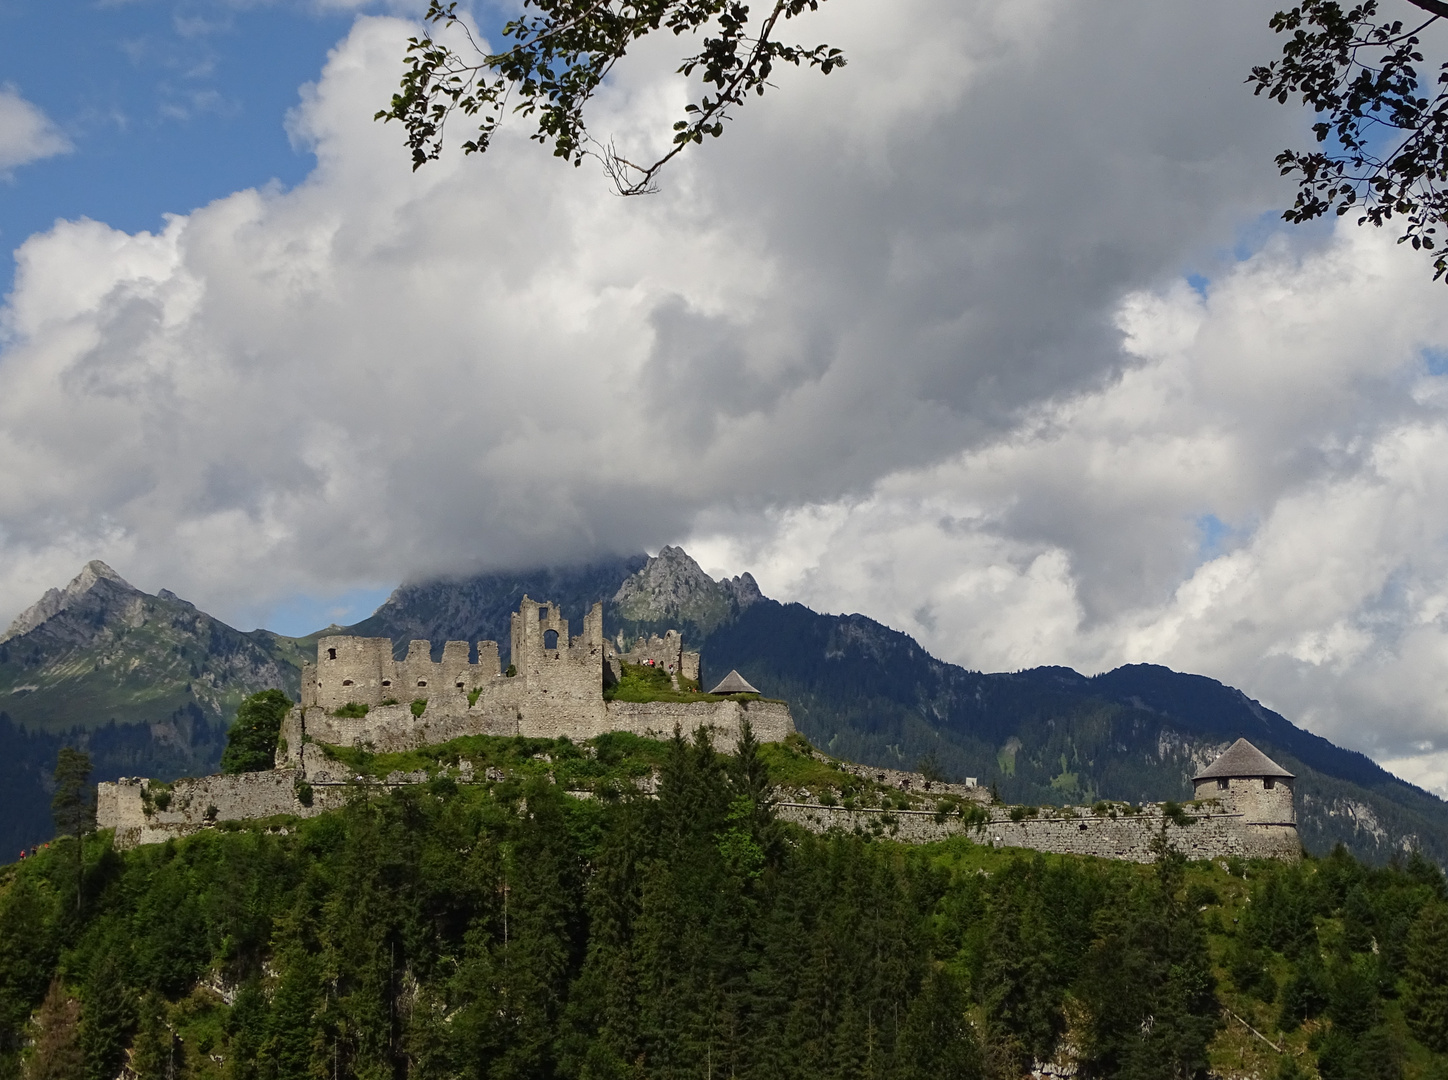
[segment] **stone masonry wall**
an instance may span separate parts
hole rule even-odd
[[[1296,824],[1292,780],[1273,777],[1271,788],[1267,787],[1266,778],[1251,778],[1207,779],[1194,781],[1195,799],[1215,799],[1226,808],[1242,814],[1248,822],[1267,824]]]
[[[677,630],[670,630],[662,637],[655,635],[648,638],[638,637],[630,648],[624,649],[621,634],[616,648],[611,647],[608,659],[637,665],[646,663],[651,660],[670,674],[677,674],[682,678],[697,682],[700,674],[700,653],[684,650],[682,637]],[[613,668],[615,679],[622,673],[615,664]]]
[[[733,752],[742,720],[748,717],[755,739],[761,742],[781,741],[796,729],[788,706],[782,702],[725,700],[716,702],[642,702],[607,702],[607,730],[619,730],[650,737],[670,738],[676,725],[686,737],[702,726],[713,727],[714,746],[722,752]]]
[[[821,834],[832,830],[874,832],[902,841],[924,843],[960,835],[982,844],[1145,862],[1154,860],[1149,845],[1164,828],[1170,842],[1190,859],[1213,859],[1226,857],[1296,859],[1302,851],[1295,826],[1252,825],[1236,813],[1188,813],[1191,823],[1183,828],[1164,815],[1159,806],[1148,806],[1139,814],[1114,818],[1096,816],[1088,809],[1077,810],[1075,817],[1043,817],[1011,821],[1007,810],[991,810],[989,821],[974,826],[955,814],[944,818],[927,811],[848,810],[805,803],[786,803],[779,806],[779,817]]]
[[[309,817],[341,805],[342,789],[314,788],[311,807],[301,805],[296,788],[303,775],[297,770],[269,771],[178,780],[170,788],[170,800],[165,811],[155,806],[154,794],[161,788],[152,789],[152,810],[148,814],[145,796],[152,782],[142,779],[124,779],[97,785],[97,827],[116,829],[115,846],[125,848],[184,836],[223,821],[250,820],[281,815]]]
[[[718,748],[732,751],[742,719],[747,716],[760,742],[779,741],[795,730],[788,706],[782,702],[725,700],[716,702],[599,702],[597,709],[583,709],[559,695],[558,702],[537,703],[517,679],[513,699],[503,702],[498,694],[486,702],[481,696],[475,707],[435,708],[431,701],[421,717],[414,717],[408,705],[379,706],[360,718],[337,717],[323,709],[295,707],[283,722],[277,767],[301,767],[306,738],[331,745],[364,747],[377,752],[399,752],[473,735],[491,735],[554,738],[564,735],[579,741],[614,730],[667,739],[677,724],[686,735],[705,725],[715,729]]]

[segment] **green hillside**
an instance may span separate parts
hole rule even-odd
[[[767,791],[784,776],[755,754],[724,757],[697,743],[649,744],[608,737],[585,745],[501,739],[475,749],[519,768],[504,780],[460,787],[447,779],[381,796],[359,788],[344,809],[312,819],[249,823],[120,854],[95,836],[78,877],[73,840],[0,871],[0,1077],[161,1078],[224,1080],[684,1077],[1016,1080],[1037,1060],[1073,1056],[1083,1078],[1227,1077],[1424,1080],[1448,1071],[1448,890],[1440,871],[1418,858],[1375,870],[1342,853],[1300,864],[1190,864],[1166,850],[1155,867],[991,849],[961,839],[916,848],[859,835],[814,836],[774,821]],[[580,800],[549,781],[545,766],[566,760],[614,781]],[[658,767],[657,797],[643,796],[627,781]]]
[[[243,696],[272,686],[297,695],[300,664],[310,642],[261,631],[239,632],[165,590],[155,596],[135,589],[102,563],[92,562],[63,590],[54,590],[18,618],[0,646],[0,852],[50,836],[47,782],[61,740],[80,744],[92,755],[98,780],[124,775],[151,775],[165,778],[214,772],[225,741],[225,732]]]

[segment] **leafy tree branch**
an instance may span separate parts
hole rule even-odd
[[[1269,25],[1278,33],[1287,35],[1280,60],[1254,68],[1248,81],[1256,92],[1283,104],[1296,95],[1319,115],[1313,129],[1318,146],[1308,150],[1285,150],[1275,159],[1283,175],[1297,178],[1296,202],[1282,217],[1299,224],[1332,213],[1338,216],[1358,213],[1357,223],[1383,226],[1398,217],[1399,242],[1436,254],[1434,278],[1448,280],[1448,254],[1437,231],[1448,215],[1448,60],[1425,70],[1424,34],[1448,14],[1445,0],[1405,0],[1421,14],[1410,20],[1380,17],[1378,0],[1366,0],[1348,9],[1333,0],[1311,0],[1274,15]]]
[[[655,192],[659,170],[688,146],[722,135],[725,121],[753,95],[762,97],[777,64],[816,68],[825,75],[846,63],[842,51],[824,44],[808,46],[781,41],[782,23],[818,9],[823,0],[771,0],[758,17],[739,0],[525,0],[523,15],[504,24],[502,36],[512,43],[500,53],[485,52],[451,1],[431,0],[425,19],[439,30],[456,32],[467,45],[462,53],[430,33],[409,39],[400,91],[374,118],[402,123],[416,169],[439,157],[446,143],[448,121],[459,112],[472,127],[460,147],[467,153],[485,153],[508,111],[537,121],[533,140],[553,146],[553,155],[580,166],[585,156],[599,159],[619,195]],[[654,159],[635,162],[589,132],[584,113],[594,94],[633,43],[659,30],[699,40],[699,50],[683,57],[676,71],[688,77],[698,74],[703,87],[673,125],[669,149]]]

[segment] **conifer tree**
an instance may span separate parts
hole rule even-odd
[[[92,768],[89,755],[72,747],[62,747],[58,752],[54,776],[55,790],[52,801],[52,811],[58,835],[75,837],[76,895],[76,910],[80,912],[83,897],[84,859],[84,836],[95,829],[95,802],[89,779]]]
[[[1424,905],[1414,922],[1409,936],[1406,961],[1404,1004],[1411,1028],[1416,1037],[1438,1053],[1448,1053],[1448,905],[1439,900]]]
[[[124,1056],[135,1022],[133,999],[120,961],[113,947],[94,960],[83,991],[79,1039],[84,1059],[83,1075],[90,1080],[114,1080]]]

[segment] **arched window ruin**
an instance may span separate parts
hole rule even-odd
[[[543,642],[545,649],[552,650],[558,648],[559,635],[556,630],[549,629],[544,632]]]
[[[328,658],[332,660],[336,659],[336,648],[328,648]]]

